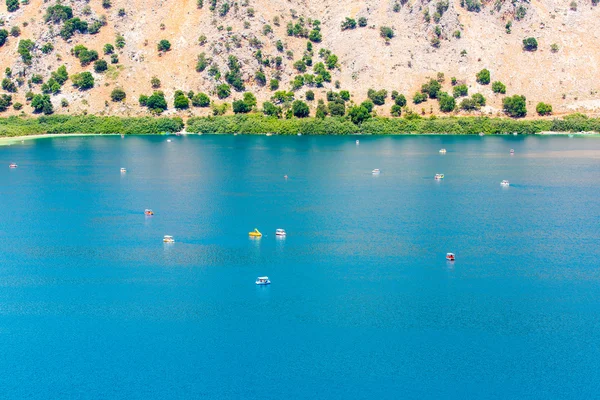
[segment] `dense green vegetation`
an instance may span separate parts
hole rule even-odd
[[[275,116],[263,116],[259,114],[238,114],[238,115],[190,118],[187,123],[187,132],[226,134],[259,134],[273,132],[285,135],[294,135],[298,133],[306,135],[387,134],[433,134],[437,133],[460,134],[505,134],[509,133],[532,134],[544,131],[573,132],[595,131],[600,133],[600,119],[590,118],[580,114],[571,115],[562,119],[532,120],[519,120],[504,118],[472,117],[437,117],[423,118],[415,114],[409,114],[403,118],[387,118],[375,117],[365,118],[360,124],[356,124],[348,117],[300,118],[279,119]],[[184,124],[181,118],[150,117],[134,118],[118,117],[53,115],[37,117],[16,117],[0,118],[0,130],[3,136],[12,136],[36,134],[83,133],[155,134],[165,132],[177,132],[183,130]],[[348,113],[358,118],[366,117],[360,107]],[[264,108],[271,108],[274,115],[281,109],[270,103],[265,103]]]
[[[112,133],[125,134],[156,134],[164,132],[177,132],[182,130],[184,125],[181,118],[165,118],[147,117],[137,118],[115,117],[105,117],[88,115],[84,116],[55,115],[51,116],[43,116],[36,118],[26,118],[18,117],[0,118],[0,130],[3,136],[13,136],[39,134],[82,133],[93,133],[108,134]]]

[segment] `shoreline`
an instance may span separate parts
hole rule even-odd
[[[561,119],[526,120],[522,119],[478,117],[424,117],[411,115],[397,118],[372,117],[360,122],[353,122],[349,117],[303,118],[290,118],[284,119],[253,113],[222,116],[204,117],[192,117],[184,122],[181,118],[153,117],[118,117],[86,115],[82,116],[56,115],[22,118],[16,117],[0,118],[0,143],[8,144],[28,139],[66,136],[121,135],[208,134],[275,135],[279,136],[302,135],[355,135],[359,136],[400,135],[526,135],[557,136],[572,135],[595,137],[600,135],[600,118],[591,118],[581,115],[568,116]]]
[[[27,140],[31,140],[48,138],[71,137],[96,136],[113,136],[119,134],[105,134],[83,133],[66,133],[62,134],[37,134],[17,136],[0,136],[0,146],[5,146],[15,144]]]

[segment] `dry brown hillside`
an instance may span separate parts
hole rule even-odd
[[[599,32],[596,28],[600,10],[589,0],[570,1],[564,0],[512,0],[484,1],[479,12],[467,10],[460,0],[451,0],[436,24],[438,1],[414,0],[312,0],[296,1],[274,0],[217,0],[213,11],[210,7],[214,0],[204,0],[200,9],[196,0],[110,0],[110,8],[103,7],[103,0],[60,2],[72,8],[73,16],[92,24],[96,20],[107,23],[95,34],[77,32],[67,41],[59,35],[64,23],[45,22],[46,9],[57,1],[30,0],[11,13],[3,0],[0,6],[1,29],[20,28],[20,37],[9,36],[0,50],[0,72],[11,67],[18,89],[12,99],[25,105],[20,112],[10,108],[0,116],[33,112],[25,97],[28,91],[41,92],[41,85],[28,83],[34,74],[40,74],[45,82],[60,65],[65,65],[70,75],[83,71],[91,71],[95,79],[95,87],[81,92],[68,80],[58,94],[52,95],[52,102],[56,113],[87,113],[136,116],[149,114],[138,102],[139,95],[152,93],[150,79],[156,75],[170,105],[165,115],[208,115],[211,109],[192,107],[185,112],[173,109],[174,90],[205,92],[217,103],[242,98],[242,93],[232,90],[231,97],[219,101],[214,88],[225,80],[216,81],[207,70],[196,72],[197,57],[201,52],[226,75],[228,55],[235,55],[241,62],[241,70],[246,89],[257,96],[259,105],[272,96],[268,80],[280,74],[280,89],[290,90],[291,82],[297,73],[292,64],[301,59],[307,46],[308,38],[287,36],[287,23],[303,23],[309,33],[313,20],[320,20],[322,42],[313,44],[313,65],[320,61],[319,50],[323,47],[338,56],[338,66],[331,71],[332,80],[321,88],[305,86],[295,92],[296,98],[303,98],[307,90],[313,90],[319,100],[339,81],[340,88],[350,91],[354,102],[365,100],[368,88],[394,90],[407,95],[409,107],[418,112],[439,113],[438,102],[431,100],[415,106],[410,99],[427,79],[436,78],[439,71],[445,74],[444,90],[452,93],[451,77],[468,84],[469,94],[482,93],[488,104],[480,112],[497,116],[501,111],[502,95],[492,93],[491,85],[477,85],[474,75],[483,68],[491,70],[491,80],[504,82],[508,94],[524,94],[527,98],[529,116],[534,116],[537,102],[543,101],[553,105],[555,115],[579,111],[596,115],[600,109]],[[108,72],[96,73],[92,64],[83,67],[70,51],[78,43],[96,51],[110,66]],[[119,62],[113,65],[103,51],[105,43],[115,44],[116,35],[124,36],[126,46],[116,50]],[[19,41],[26,39],[35,42],[31,64],[26,66],[18,52]],[[255,55],[258,49],[272,65],[262,67],[267,79],[267,86],[259,86],[253,77],[261,67]],[[342,31],[341,24],[346,17],[367,19],[367,26]],[[128,94],[124,103],[112,102],[109,94],[116,87],[122,87]],[[535,37],[539,44],[537,51],[524,51],[522,42],[525,37]],[[380,35],[380,26],[392,26],[395,36],[387,42]],[[160,55],[156,45],[161,38],[171,42],[171,50]],[[378,115],[388,115],[392,102],[388,97],[386,104],[376,108]],[[45,43],[52,43],[54,50],[45,55],[41,49]],[[286,46],[282,53],[275,48],[278,39]],[[273,66],[277,55],[283,58],[281,68]],[[222,17],[224,4],[229,3],[229,11]],[[511,32],[507,34],[506,23],[512,21]],[[434,38],[440,36],[439,47],[434,47]],[[61,108],[61,99],[66,99],[69,105]],[[204,44],[198,43],[201,35],[207,37]],[[314,113],[317,102],[309,102]],[[467,0],[470,5],[476,4],[479,0]],[[431,22],[424,17],[427,9]],[[273,32],[264,29],[269,24]]]

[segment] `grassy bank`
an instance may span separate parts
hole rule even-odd
[[[470,117],[412,118],[372,118],[357,126],[345,118],[334,118],[318,119],[314,118],[296,119],[280,119],[255,115],[236,115],[234,116],[206,117],[196,117],[188,119],[187,126],[187,132],[210,133],[238,133],[255,134],[272,132],[280,134],[300,134],[319,135],[330,134],[334,135],[357,134],[427,134],[436,133],[459,134],[504,134],[516,132],[520,134],[533,134],[546,131],[567,132],[600,132],[600,119],[588,118],[582,115],[573,115],[563,119],[545,120],[523,120],[504,118]]]
[[[178,132],[182,130],[184,125],[181,118],[167,118],[143,117],[139,118],[121,117],[107,117],[87,115],[83,116],[55,115],[51,116],[42,116],[35,118],[26,118],[18,117],[0,118],[0,136],[20,136],[46,134],[75,133],[118,134],[153,134],[165,132]]]
[[[472,117],[388,118],[371,118],[359,125],[352,123],[349,119],[333,117],[324,119],[310,118],[280,119],[254,114],[211,117],[193,117],[188,120],[186,130],[191,133],[239,134],[254,134],[275,133],[285,135],[294,135],[300,133],[304,135],[391,134],[430,134],[435,133],[458,134],[505,134],[509,133],[532,134],[548,131],[561,132],[600,132],[600,119],[588,118],[580,114],[571,115],[561,119],[526,120],[503,118]],[[132,118],[128,117],[118,117],[53,115],[34,118],[12,117],[0,119],[0,135],[5,137],[47,134],[89,133],[102,134],[155,134],[165,132],[179,132],[185,126],[181,118],[151,117]]]

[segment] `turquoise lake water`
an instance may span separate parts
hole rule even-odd
[[[115,136],[39,139],[0,148],[0,392],[3,398],[26,399],[282,399],[597,398],[600,388],[600,139],[573,137],[359,137],[338,137],[176,136],[126,137]],[[273,285],[261,288],[254,283],[258,275],[269,275]],[[257,241],[247,236],[256,227],[265,234]],[[276,239],[275,228],[287,229],[287,239]],[[176,244],[162,244],[164,234],[174,235]],[[445,262],[446,252],[456,252],[456,263]],[[144,208],[153,208],[154,217],[144,217]],[[434,173],[445,173],[444,181],[434,181]],[[510,180],[511,187],[500,187],[502,179]]]

